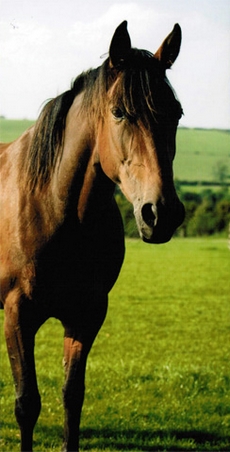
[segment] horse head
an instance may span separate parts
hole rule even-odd
[[[98,151],[101,166],[106,175],[116,183],[129,201],[133,204],[136,221],[141,238],[147,243],[162,243],[169,240],[178,226],[184,221],[184,208],[177,195],[173,180],[173,161],[175,154],[175,139],[178,122],[182,114],[182,108],[165,74],[166,69],[170,68],[179,53],[181,41],[181,30],[178,23],[154,55],[149,52],[132,48],[126,20],[116,30],[112,39],[106,68],[107,74],[107,107],[104,112],[100,124],[97,141]]]

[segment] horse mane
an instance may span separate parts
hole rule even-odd
[[[82,108],[89,116],[89,125],[96,120],[103,119],[107,105],[105,101],[107,92],[115,80],[120,77],[113,94],[113,103],[124,109],[127,116],[132,120],[140,116],[148,124],[149,114],[157,121],[156,116],[159,108],[158,101],[162,96],[160,87],[165,78],[161,70],[159,62],[150,52],[136,49],[132,49],[128,58],[118,67],[110,68],[109,57],[98,69],[92,69],[79,75],[72,84],[70,89],[47,103],[43,109],[36,123],[32,140],[27,156],[22,163],[27,176],[27,182],[32,192],[38,184],[40,188],[49,181],[57,162],[61,160],[63,150],[64,136],[67,114],[77,95],[84,91]]]
[[[84,99],[82,107],[91,117],[97,109],[92,108],[91,98],[104,99],[106,80],[106,70],[103,70],[103,65],[97,69],[92,69],[79,75],[74,81],[70,89],[62,94],[53,99],[49,100],[42,110],[35,125],[34,131],[31,143],[28,149],[27,155],[22,162],[22,169],[24,169],[27,176],[26,181],[31,191],[33,191],[37,185],[40,187],[44,186],[49,180],[58,160],[61,160],[63,150],[64,136],[67,115],[72,104],[76,96],[85,90]]]
[[[22,164],[26,166],[26,170],[29,186],[33,192],[37,184],[40,185],[44,185],[50,179],[50,174],[54,168],[59,157],[61,158],[63,147],[63,143],[66,120],[67,115],[76,95],[82,91],[84,86],[84,74],[82,74],[76,78],[70,90],[67,91],[53,99],[49,100],[42,110],[36,122],[31,144],[29,148],[27,157]]]

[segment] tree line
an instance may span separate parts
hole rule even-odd
[[[205,188],[198,193],[186,190],[177,180],[176,182],[176,188],[180,198],[185,207],[186,214],[185,219],[181,227],[177,230],[176,235],[178,236],[189,237],[211,235],[216,234],[227,237],[230,220],[230,194],[228,186],[222,186],[217,192],[209,188]],[[121,192],[117,189],[115,196],[118,205],[123,219],[125,234],[128,237],[139,237],[133,213],[133,206],[129,203]]]

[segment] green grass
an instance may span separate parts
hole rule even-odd
[[[14,140],[20,136],[24,131],[32,125],[33,125],[35,121],[26,120],[9,120],[1,118],[0,119],[0,141],[5,142],[10,142]]]
[[[218,163],[222,163],[228,166],[228,173],[230,176],[230,133],[226,131],[216,130],[209,130],[187,129],[179,128],[177,134],[177,152],[174,164],[174,176],[180,180],[192,182],[193,181],[201,182],[202,181],[215,182],[215,169]]]
[[[230,375],[229,371],[230,349],[229,337],[230,331],[229,277],[230,253],[227,247],[227,239],[174,239],[168,244],[157,246],[147,245],[139,241],[127,241],[126,259],[119,279],[111,293],[107,318],[95,342],[88,361],[86,383],[86,393],[81,425],[81,450],[104,451],[230,451]],[[62,439],[63,414],[61,392],[63,381],[62,358],[63,331],[58,321],[51,319],[39,331],[36,342],[36,357],[38,378],[43,406],[42,412],[35,430],[35,452],[59,451]],[[19,450],[18,431],[13,412],[14,397],[12,381],[2,333],[1,342],[1,394],[2,398],[1,413],[2,425],[0,451],[5,452]]]

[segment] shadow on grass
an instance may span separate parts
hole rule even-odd
[[[54,446],[61,450],[61,446],[63,438],[63,428],[55,425],[49,426],[37,423],[35,427],[34,434],[34,450],[41,452],[45,452],[45,450]],[[16,422],[10,422],[2,421],[0,424],[0,452],[18,452],[20,449],[20,431],[18,426]]]
[[[20,444],[20,434],[16,422],[5,422],[4,420],[0,422],[0,451],[3,452],[7,452],[17,450],[19,450]]]
[[[230,436],[222,439],[220,436],[206,432],[196,431],[164,431],[144,430],[140,431],[136,430],[128,430],[120,431],[112,429],[82,429],[80,437],[80,443],[82,446],[82,450],[86,449],[87,450],[94,449],[103,450],[105,449],[126,451],[130,450],[137,451],[183,451],[195,450],[210,451],[230,451]]]
[[[82,428],[80,435],[80,449],[89,451],[93,449],[100,451],[106,450],[115,451],[140,451],[144,452],[163,451],[200,451],[213,451],[230,452],[230,436],[224,438],[208,432],[196,431],[177,431],[131,430],[101,429],[92,429]],[[35,450],[40,450],[40,447],[49,449],[54,448],[61,449],[63,434],[62,426],[52,425],[37,424],[34,437],[34,442]],[[19,435],[19,429],[16,433],[15,425],[11,424],[7,425],[3,421],[2,426],[7,427],[11,430],[11,435],[8,435],[0,441],[1,450],[5,451],[4,445],[8,445],[9,450],[14,451],[17,443],[17,451],[20,442]]]

